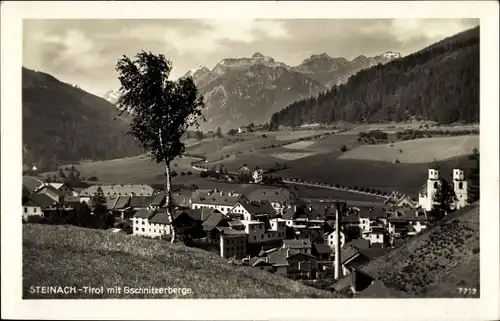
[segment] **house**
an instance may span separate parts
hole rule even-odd
[[[300,253],[311,254],[311,248],[312,250],[311,241],[308,239],[287,239],[283,241],[283,248],[285,248],[296,251]]]
[[[347,247],[341,249],[341,264],[342,270],[340,275],[345,276],[349,275],[352,271],[361,267],[368,262],[369,262],[369,258],[360,253],[358,249],[354,247]]]
[[[404,237],[408,235],[414,235],[419,233],[426,229],[429,223],[429,220],[424,210],[420,209],[400,208],[390,211],[389,213],[387,229],[389,234],[393,237],[399,238],[400,237]]]
[[[80,204],[80,198],[77,196],[65,196],[63,200],[63,206],[66,208],[70,208],[74,209],[77,204]]]
[[[242,126],[238,128],[238,133],[244,133],[248,132],[248,127],[244,126]]]
[[[387,222],[387,214],[384,208],[380,207],[358,207],[354,209],[358,211],[359,222],[359,226],[362,234],[364,232],[369,232],[374,227],[384,227]]]
[[[354,247],[358,249],[361,249],[370,248],[370,240],[359,238],[361,239],[353,239],[345,243],[342,247],[343,248]]]
[[[321,261],[330,261],[331,259],[331,249],[328,245],[321,243],[314,243],[313,245],[311,254],[317,258]]]
[[[382,227],[372,227],[370,231],[364,231],[363,234],[363,238],[367,239],[370,243],[370,247],[375,246],[377,246],[384,247],[385,239],[384,237],[385,233],[385,229]]]
[[[275,218],[276,214],[273,207],[270,202],[266,201],[250,201],[247,199],[241,199],[228,213],[229,216],[238,218],[244,220],[251,221],[256,220],[258,216],[265,216],[269,218]]]
[[[268,262],[265,257],[263,258],[259,257],[255,257],[248,260],[248,265],[255,268],[260,268],[258,269],[263,270],[269,272],[274,273],[276,270],[272,263]]]
[[[133,196],[135,195],[140,196],[153,196],[153,189],[151,186],[142,184],[138,185],[133,185],[129,184],[127,185],[119,184],[117,185],[94,185],[87,188],[81,191],[79,195],[82,201],[87,202],[96,194],[99,187],[101,188],[105,196],[126,196],[124,195]]]
[[[295,213],[291,227],[294,229],[296,238],[310,238],[311,240],[323,242],[325,233],[325,217],[329,211],[329,207],[324,205],[309,205],[304,207],[300,206]]]
[[[72,189],[72,196],[79,196],[81,192],[85,190],[87,188],[85,187],[81,187],[73,186]]]
[[[193,192],[192,196],[190,201],[192,209],[196,209],[205,207],[219,210],[222,214],[227,214],[244,196],[240,194],[232,192],[226,192],[215,189],[216,190],[197,190]]]
[[[177,235],[190,232],[196,225],[195,221],[184,211],[176,211],[172,214],[173,222],[171,221],[167,212],[166,208],[154,209],[142,209],[132,216],[133,230],[133,234],[154,238],[161,238],[172,234],[172,228],[174,228]]]
[[[135,195],[131,197],[129,205],[134,211],[142,210],[143,209],[147,209],[152,201],[154,200],[154,196],[137,196]]]
[[[262,217],[258,220],[249,221],[247,220],[239,220],[243,224],[248,235],[248,244],[253,245],[252,249],[257,248],[255,247],[264,243],[269,244],[281,244],[281,242],[286,236],[286,226],[284,222],[278,221],[278,219],[269,219],[265,217]]]
[[[156,210],[150,209],[142,209],[133,215],[132,220],[133,234],[142,236],[151,237],[158,237],[164,234],[170,234],[170,231],[165,231],[163,227],[158,227],[152,230],[151,229],[149,220],[156,214]]]
[[[173,222],[172,224],[175,229],[175,232],[179,235],[185,234],[189,234],[194,231],[197,226],[197,221],[193,217],[191,213],[193,211],[190,209],[179,209],[174,211],[173,216]],[[167,209],[166,208],[162,208],[157,211],[160,213],[166,213]]]
[[[42,185],[39,189],[34,192],[34,194],[44,194],[48,196],[58,203],[63,203],[65,194],[61,191],[60,191],[51,185]]]
[[[63,183],[44,183],[43,185],[39,187],[39,189],[44,187],[45,186],[50,186],[52,187],[61,193],[62,193],[63,196],[74,196],[74,192],[72,188]]]
[[[42,209],[45,205],[44,203],[39,200],[35,199],[27,198],[23,201],[22,207],[23,205],[23,211],[22,220],[26,222],[31,218],[33,217],[42,218],[44,215]]]
[[[289,254],[286,258],[288,262],[287,271],[287,277],[293,279],[314,279],[317,277],[318,267],[318,260],[312,255],[300,252],[302,253]]]
[[[254,182],[257,183],[261,183],[263,179],[264,170],[260,169],[257,169],[253,172],[252,177]]]
[[[124,220],[131,218],[134,213],[133,209],[130,207],[131,197],[127,195],[119,195],[115,200],[111,208],[108,208],[115,217],[118,218],[123,221]]]
[[[333,250],[335,247],[336,243],[335,230],[326,234],[325,235],[325,245],[326,245]],[[340,246],[343,247],[346,241],[346,237],[344,233],[341,231],[339,232],[340,240]]]
[[[220,253],[221,257],[226,258],[233,258],[240,259],[246,256],[247,234],[244,230],[236,230],[229,227],[218,227],[216,228],[219,232],[220,238]]]
[[[229,227],[233,228],[235,226],[228,223],[233,220],[229,217],[224,215],[217,210],[206,208],[201,209],[192,210],[190,211],[195,211],[200,214],[201,230],[204,236],[208,238],[211,241],[219,241],[220,231],[217,230],[217,227]],[[241,230],[241,228],[237,228],[235,229]]]
[[[400,195],[388,198],[383,204],[387,207],[393,206],[391,207],[403,207],[414,208],[418,207],[418,203],[414,201],[408,196],[403,194],[404,195]]]
[[[188,192],[182,191],[184,192],[172,192],[171,195],[172,201],[176,208],[190,208],[190,199],[193,192]],[[154,195],[152,200],[149,205],[153,208],[157,208],[166,206],[166,194],[164,191],[160,191],[160,192]]]
[[[287,208],[294,208],[295,211],[298,200],[297,195],[287,189],[283,188],[261,188],[252,192],[248,195],[248,199],[254,201],[267,201],[271,203],[277,214],[283,215]]]

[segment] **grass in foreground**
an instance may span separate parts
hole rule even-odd
[[[23,299],[39,299],[59,298],[63,299],[136,298],[314,298],[332,298],[335,294],[308,287],[300,283],[249,267],[229,265],[226,260],[206,251],[187,247],[181,244],[174,244],[132,236],[112,234],[108,231],[93,230],[67,226],[55,226],[28,224],[23,227]],[[106,288],[116,287],[165,287],[190,288],[193,293],[184,296],[177,294],[150,295],[142,294],[106,294]],[[30,286],[56,286],[97,287],[104,286],[104,295],[95,295],[80,293],[67,295],[61,294],[30,294]]]

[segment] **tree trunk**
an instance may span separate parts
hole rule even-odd
[[[173,215],[172,211],[173,211],[172,205],[171,194],[171,179],[169,163],[168,164],[165,160],[164,164],[165,168],[165,186],[166,200],[166,204],[167,214],[171,223],[171,243],[175,243],[176,235],[175,230],[173,222]]]

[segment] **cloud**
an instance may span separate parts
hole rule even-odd
[[[64,67],[68,71],[85,71],[94,70],[105,66],[108,62],[100,53],[102,47],[85,34],[83,31],[76,29],[67,29],[60,35],[47,33],[42,30],[36,31],[31,37],[32,41],[37,42],[37,46],[45,49],[51,52],[52,64]],[[41,52],[37,52],[33,54],[41,54]]]
[[[160,39],[164,42],[167,50],[174,50],[181,54],[189,54],[195,56],[200,56],[226,50],[225,42],[229,41],[245,43],[251,43],[262,38],[269,38],[273,39],[289,37],[289,34],[282,21],[256,20],[218,20],[203,20],[199,21],[199,26],[195,28],[183,28],[172,26],[163,26],[160,24],[146,24],[137,26],[124,30],[122,34],[137,39],[148,39],[157,41]]]

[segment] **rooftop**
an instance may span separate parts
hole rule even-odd
[[[362,218],[374,219],[381,218],[386,218],[387,214],[384,208],[380,207],[357,207],[359,210],[359,217]]]
[[[34,194],[28,197],[28,200],[40,207],[42,208],[46,208],[51,206],[55,204],[57,204],[57,202],[47,195],[42,193],[40,194]]]
[[[91,186],[84,190],[80,192],[80,196],[90,196],[94,195],[97,191],[98,187],[102,187],[101,188],[105,196],[122,195],[130,195],[147,196],[151,196],[153,193],[153,188],[148,185],[134,185],[128,184],[130,185],[117,184],[119,185],[95,185]]]
[[[240,199],[243,195],[237,193],[220,191],[216,190],[197,190],[193,192],[191,199],[191,203],[228,206],[234,206]]]
[[[294,249],[299,248],[312,248],[310,239],[285,239],[283,242],[283,246],[286,248],[290,248]]]
[[[152,196],[132,196],[130,202],[130,207],[135,208],[147,208],[151,202],[152,202],[154,197]]]
[[[263,200],[265,201],[249,201],[243,200],[239,202],[244,209],[249,213],[252,215],[257,215],[261,214],[274,215],[275,211],[272,205],[269,201]]]
[[[154,210],[146,209],[142,209],[135,213],[133,217],[138,218],[146,219],[150,219],[155,213],[155,211]]]
[[[283,188],[261,188],[252,192],[247,196],[251,200],[259,201],[264,200],[268,201],[272,203],[284,203],[296,200],[297,196],[292,192],[287,189]]]

